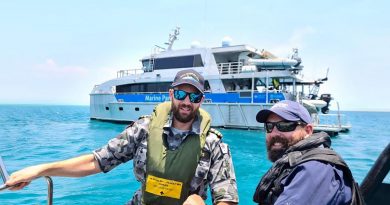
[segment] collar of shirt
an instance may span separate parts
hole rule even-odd
[[[164,126],[163,127],[163,133],[167,136],[167,140],[169,148],[172,149],[177,149],[178,146],[184,141],[187,136],[191,134],[195,134],[199,135],[200,133],[200,122],[198,114],[197,116],[196,114],[195,119],[192,124],[191,130],[179,138],[175,137],[173,133],[171,128],[173,123],[173,116],[172,112],[171,112],[168,117],[168,119]]]

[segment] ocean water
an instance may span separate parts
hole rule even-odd
[[[105,144],[110,138],[114,137],[124,129],[125,125],[89,120],[89,106],[52,106],[30,105],[0,105],[0,153],[10,173],[28,166],[65,159],[88,153]],[[344,112],[353,126],[350,132],[341,134],[332,138],[332,147],[341,154],[351,168],[354,176],[360,184],[380,153],[390,141],[390,112]],[[53,177],[54,185],[54,204],[105,204],[110,205],[126,203],[132,197],[133,193],[139,186],[132,173],[132,163],[126,163],[106,174],[99,174],[82,178],[73,178]],[[233,157],[239,192],[240,204],[253,204],[252,196],[258,182],[261,177],[272,164],[266,158],[264,130],[244,130],[220,129],[224,136],[223,140],[229,144]],[[0,205],[24,204],[29,205],[46,204],[47,188],[45,180],[41,178],[34,181],[25,189],[16,192],[6,191],[0,192]],[[386,176],[385,182],[390,183],[390,177]],[[209,199],[206,204],[212,204]]]

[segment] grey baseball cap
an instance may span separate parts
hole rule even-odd
[[[188,84],[192,85],[195,87],[202,93],[204,92],[204,81],[205,83],[203,76],[196,71],[192,69],[185,69],[187,70],[182,70],[177,73],[171,86],[174,87],[179,86],[177,85]]]
[[[279,102],[274,105],[269,109],[264,109],[258,112],[256,116],[256,120],[261,123],[265,123],[267,119],[271,113],[273,113],[288,121],[302,121],[308,124],[312,122],[312,120],[308,111],[306,108],[297,102],[288,100],[284,100]]]

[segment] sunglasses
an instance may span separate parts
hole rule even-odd
[[[174,98],[178,100],[183,100],[188,96],[189,96],[190,102],[194,103],[198,103],[202,100],[203,94],[201,93],[191,93],[181,90],[174,90]]]
[[[271,133],[274,127],[276,126],[277,129],[281,132],[290,132],[295,130],[298,125],[303,125],[307,124],[299,121],[281,121],[279,122],[265,122],[264,125],[267,133]]]

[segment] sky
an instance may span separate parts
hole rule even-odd
[[[286,57],[291,54],[292,48],[298,48],[302,61],[304,78],[313,79],[324,78],[329,67],[328,82],[321,87],[320,93],[331,93],[341,110],[390,111],[390,93],[387,89],[390,70],[390,1],[351,0],[341,1],[313,1],[309,0],[297,1],[278,0],[274,1],[249,0],[243,1],[215,0],[211,1],[203,0],[128,1],[118,0],[103,1],[99,0],[77,0],[58,1],[40,0],[28,1],[16,0],[10,1],[0,0],[0,104],[40,104],[89,105],[89,95],[94,85],[116,77],[116,71],[123,69],[133,69],[141,67],[140,59],[152,52],[154,45],[164,46],[169,34],[177,26],[181,27],[179,36],[172,49],[189,48],[193,41],[198,41],[202,47],[219,47],[223,38],[229,35],[233,45],[248,44],[260,49],[264,49],[281,57]],[[337,108],[333,102],[332,109]]]

